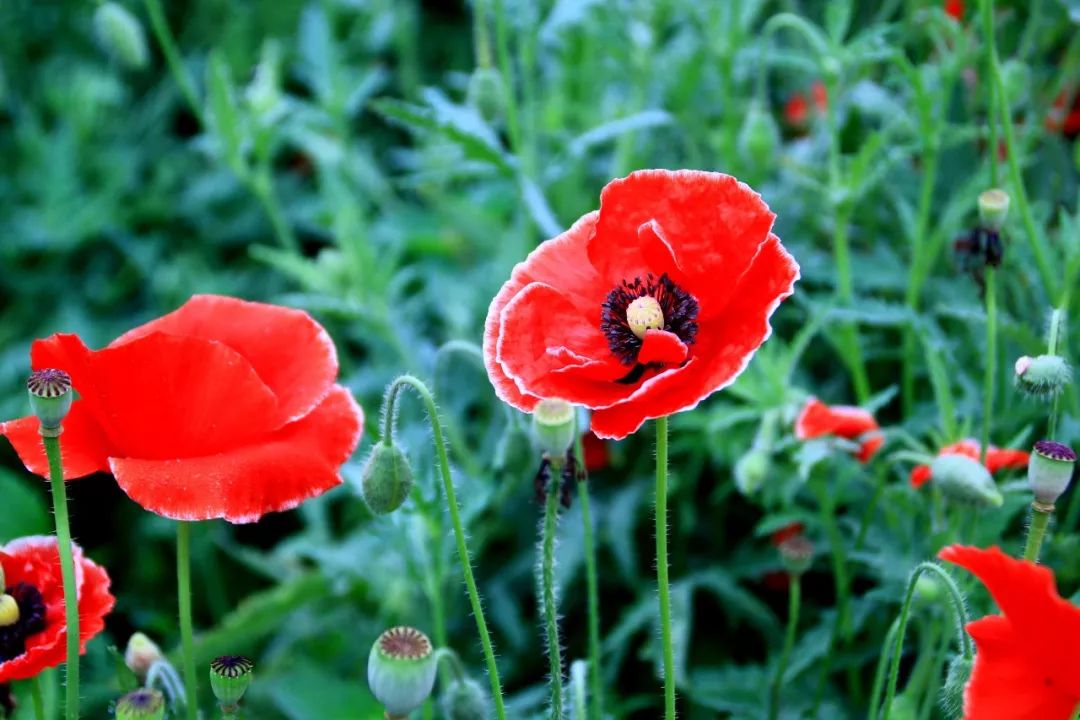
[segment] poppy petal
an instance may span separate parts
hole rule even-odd
[[[498,397],[505,402],[523,411],[530,412],[539,400],[537,396],[522,391],[497,359],[498,341],[502,332],[503,310],[529,283],[538,282],[570,288],[569,293],[579,292],[578,288],[597,286],[595,272],[588,260],[585,250],[587,240],[594,232],[598,213],[592,212],[582,217],[566,232],[541,244],[522,262],[515,266],[510,278],[502,287],[491,303],[485,323],[483,351],[485,365]],[[604,296],[594,296],[588,299],[595,302],[598,309]]]
[[[116,347],[155,333],[183,336],[224,343],[245,358],[265,384],[273,391],[278,401],[279,424],[290,422],[304,416],[322,400],[333,385],[338,369],[336,349],[326,330],[307,313],[301,310],[217,295],[195,295],[179,309],[129,331],[111,343],[109,347]]]
[[[751,270],[743,277],[724,316],[701,326],[690,360],[681,368],[662,373],[644,382],[626,401],[595,411],[592,421],[593,431],[601,438],[620,439],[637,430],[645,420],[667,415],[696,406],[703,398],[733,382],[747,365],[757,349],[772,334],[769,319],[782,300],[791,295],[799,275],[799,266],[780,243],[779,238],[772,236],[757,256]]]
[[[913,487],[918,488],[931,479],[932,470],[929,465],[918,465],[911,470],[910,477],[910,482]]]
[[[159,515],[179,520],[199,520],[222,518],[235,523],[254,522],[267,512],[287,510],[340,484],[339,469],[357,447],[363,424],[363,412],[345,388],[335,385],[322,403],[306,416],[259,439],[257,443],[229,449],[212,456],[170,460],[150,460],[141,458],[110,458],[110,465],[119,485],[136,503]]]
[[[861,441],[857,459],[864,464],[869,462],[872,458],[881,448],[884,445],[885,439],[884,435],[878,432],[872,432],[864,437]]]
[[[657,274],[680,272],[688,290],[700,303],[700,319],[708,319],[723,310],[769,236],[775,217],[758,193],[731,176],[720,173],[685,170],[642,170],[607,184],[601,195],[600,217],[594,236],[589,242],[587,255],[602,277],[611,283],[641,275],[644,267]],[[658,267],[656,253],[647,258],[638,239],[642,226],[655,222],[661,230],[657,235],[671,251],[676,267]],[[707,258],[709,262],[689,262],[695,258]]]
[[[108,457],[111,451],[108,441],[95,419],[90,415],[85,400],[76,400],[63,423],[63,431],[60,441],[62,463],[65,479],[69,480],[108,470]],[[39,430],[40,422],[36,416],[28,416],[0,424],[0,435],[7,437],[26,468],[31,472],[44,477],[49,476],[48,462]]]
[[[812,396],[804,406],[795,422],[795,434],[797,439],[806,440],[829,435],[833,435],[849,439],[855,439],[868,432],[879,429],[879,425],[871,413],[863,408],[843,405],[829,406]]]
[[[1025,468],[1028,464],[1031,455],[1025,451],[1009,449],[1000,449],[992,447],[987,451],[986,466],[991,473],[995,473],[1000,470],[1012,468],[1019,469]]]
[[[636,361],[641,364],[659,363],[673,365],[680,364],[686,360],[690,349],[676,334],[667,331],[650,329],[646,333]]]

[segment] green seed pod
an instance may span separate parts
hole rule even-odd
[[[139,680],[144,680],[154,663],[163,658],[160,647],[147,636],[140,632],[136,632],[130,637],[124,652],[124,663],[135,675]]]
[[[149,56],[143,27],[137,18],[123,6],[114,2],[105,2],[98,6],[93,17],[94,30],[100,45],[114,60],[131,69],[140,69],[146,66]]]
[[[42,430],[53,436],[58,435],[63,420],[70,410],[73,398],[71,379],[67,372],[56,369],[42,369],[32,373],[27,382],[27,386],[32,412],[39,418]]]
[[[1076,454],[1068,445],[1048,440],[1036,441],[1028,466],[1028,480],[1037,502],[1052,507],[1069,486],[1077,458]]]
[[[1015,362],[1015,379],[1019,388],[1030,395],[1041,398],[1053,398],[1060,394],[1072,380],[1072,370],[1068,362],[1060,356],[1043,354],[1035,357],[1023,356]]]
[[[753,447],[740,458],[734,468],[734,476],[736,487],[743,495],[748,496],[754,495],[763,486],[767,479],[772,466],[772,460],[769,452],[763,448]]]
[[[480,67],[475,70],[469,80],[466,97],[467,104],[476,110],[486,122],[491,123],[501,120],[505,112],[505,95],[502,77],[498,71],[492,68],[486,68]]]
[[[164,720],[166,709],[165,698],[159,690],[151,688],[140,688],[122,697],[116,704],[115,713],[116,720]]]
[[[953,658],[950,662],[945,682],[942,687],[939,699],[939,703],[946,720],[960,720],[963,714],[963,701],[964,691],[972,673],[973,661],[961,655]]]
[[[427,700],[433,689],[438,665],[430,640],[420,630],[402,626],[386,630],[373,644],[369,657],[367,672],[369,686],[374,696],[384,707],[389,718],[405,718]]]
[[[362,496],[369,509],[376,515],[383,515],[393,512],[403,504],[410,494],[413,484],[413,477],[408,459],[405,454],[398,446],[384,442],[379,442],[374,446],[362,472]]]
[[[982,508],[999,507],[1003,504],[1003,497],[988,470],[976,460],[960,455],[944,455],[935,458],[931,465],[931,476],[946,497],[952,500],[971,504]]]
[[[470,678],[455,679],[443,692],[440,702],[445,720],[486,720],[489,716],[489,710],[490,704],[487,692],[481,684]]]
[[[783,540],[778,546],[782,562],[786,571],[793,576],[802,575],[812,566],[814,553],[813,545],[805,536],[800,533]]]
[[[253,678],[254,663],[249,659],[242,656],[229,655],[216,658],[211,662],[210,671],[210,681],[213,692],[219,703],[224,708],[235,708],[247,690]]]
[[[916,720],[917,716],[918,704],[913,698],[906,694],[901,694],[894,698],[891,705],[889,715],[890,720]]]
[[[739,150],[744,161],[758,165],[771,165],[776,156],[780,141],[780,130],[772,114],[759,101],[755,100],[750,104],[737,140]]]
[[[563,458],[574,443],[576,426],[573,406],[563,401],[545,399],[538,403],[532,414],[532,430],[534,439],[540,450],[554,458]]]
[[[1010,205],[1010,196],[1003,190],[995,188],[982,192],[978,197],[978,205],[980,221],[985,227],[995,230],[1000,230],[1004,224]]]

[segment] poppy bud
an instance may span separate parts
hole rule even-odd
[[[1067,361],[1060,356],[1043,354],[1035,357],[1023,356],[1018,359],[1015,364],[1015,377],[1017,385],[1023,390],[1032,396],[1045,398],[1051,398],[1061,393],[1072,380],[1072,370]]]
[[[20,610],[17,602],[14,597],[6,593],[0,596],[0,628],[5,628],[17,624],[20,618]]]
[[[573,406],[563,401],[545,399],[538,403],[532,414],[532,428],[535,441],[540,450],[553,458],[563,458],[575,441],[576,426]]]
[[[489,704],[488,694],[481,684],[470,678],[461,678],[453,681],[443,693],[440,702],[445,720],[484,720],[489,717]]]
[[[769,452],[763,448],[753,447],[740,458],[734,468],[734,478],[737,489],[744,495],[749,496],[755,494],[765,482],[771,468],[771,457]]]
[[[916,702],[907,694],[902,694],[895,697],[892,701],[889,711],[888,717],[892,720],[916,720],[918,707]]]
[[[978,198],[978,205],[980,221],[985,227],[997,231],[1003,226],[1010,206],[1010,196],[1003,190],[995,188],[981,193]]]
[[[55,369],[42,369],[32,373],[27,381],[31,410],[39,419],[43,433],[54,437],[59,435],[61,423],[69,412],[73,399],[71,379],[67,372]]]
[[[265,119],[270,117],[272,112],[277,108],[281,99],[280,66],[281,56],[280,47],[276,41],[268,41],[263,45],[260,61],[255,69],[253,78],[245,91],[245,99],[248,105],[258,117]]]
[[[489,67],[479,67],[471,74],[467,88],[466,101],[469,106],[475,109],[486,122],[492,123],[501,119],[505,111],[505,96],[502,78],[498,71]]]
[[[1048,440],[1042,440],[1035,443],[1034,450],[1028,465],[1028,480],[1037,502],[1051,507],[1065,491],[1070,483],[1077,457],[1075,452],[1064,444]]]
[[[158,689],[148,688],[140,688],[122,697],[117,703],[115,710],[115,720],[161,720],[165,717],[166,705],[163,694]]]
[[[750,104],[738,137],[738,146],[744,160],[748,163],[768,165],[772,163],[780,143],[780,132],[776,122],[771,113],[759,102],[755,100]]]
[[[230,655],[218,657],[211,662],[210,671],[210,683],[215,696],[222,708],[234,709],[242,698],[252,681],[254,665],[250,659],[242,656]]]
[[[151,640],[148,636],[140,632],[136,632],[130,637],[124,653],[124,661],[126,665],[140,680],[144,680],[154,663],[162,659],[163,655],[158,645]]]
[[[959,501],[973,504],[979,507],[1000,507],[1003,503],[1003,497],[996,485],[989,471],[977,461],[965,456],[952,454],[938,456],[931,464],[931,475],[946,497]]]
[[[921,573],[915,583],[916,598],[931,605],[943,597],[943,589],[941,582],[927,573]]]
[[[97,7],[93,19],[94,30],[101,47],[116,61],[131,69],[141,69],[148,63],[148,51],[143,27],[137,18],[120,4],[113,2],[105,2]]]
[[[939,703],[947,720],[959,720],[963,713],[963,702],[964,692],[971,675],[973,666],[973,660],[960,655],[950,661],[946,678],[941,690]]]
[[[383,515],[393,512],[403,504],[410,494],[413,483],[413,477],[408,459],[404,453],[398,446],[385,442],[378,442],[374,446],[362,472],[362,496],[369,509],[376,515]]]
[[[427,700],[433,689],[436,676],[437,662],[430,641],[425,634],[413,628],[401,626],[387,630],[376,640],[370,652],[367,671],[369,687],[376,698],[384,707],[389,719],[405,718]]]
[[[800,533],[796,533],[779,543],[778,548],[784,568],[789,574],[794,576],[801,575],[807,571],[812,564],[814,551],[813,546],[807,538]]]

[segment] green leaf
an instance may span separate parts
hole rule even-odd
[[[242,151],[243,131],[230,71],[224,57],[217,51],[212,51],[207,66],[207,79],[208,97],[207,120],[229,166],[239,174],[244,173]]]
[[[0,495],[3,499],[4,507],[4,522],[0,524],[0,542],[7,542],[16,538],[29,535],[46,534],[51,531],[52,525],[46,501],[44,480],[34,475],[19,475],[0,466]],[[40,486],[36,491],[34,485]]]
[[[483,160],[505,171],[512,170],[511,160],[504,152],[493,132],[474,111],[464,108],[452,113],[438,113],[432,108],[387,98],[371,102],[372,108],[386,119],[399,124],[421,136],[434,134],[459,146],[469,158]]]

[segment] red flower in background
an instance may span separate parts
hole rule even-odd
[[[944,10],[947,15],[957,21],[962,21],[964,17],[966,8],[964,0],[945,0],[944,5]]]
[[[1045,567],[1009,557],[996,547],[986,549],[954,545],[944,548],[938,555],[942,559],[965,568],[983,581],[1003,615],[991,615],[967,624],[967,630],[978,648],[971,677],[964,694],[964,720],[1069,720],[1080,703],[1080,609],[1059,596],[1052,573]]]
[[[838,437],[859,442],[860,446],[856,456],[859,461],[864,463],[868,462],[884,443],[884,436],[880,432],[880,426],[870,412],[858,407],[845,405],[829,406],[812,396],[807,401],[797,417],[795,424],[795,437],[803,441],[823,437]]]
[[[77,336],[60,334],[34,342],[31,354],[34,369],[56,367],[68,372],[79,395],[65,421],[61,445],[66,480],[101,471],[111,472],[131,499],[154,513],[183,521],[223,518],[232,522],[252,522],[268,512],[288,509],[341,483],[338,470],[357,447],[364,415],[347,390],[334,383],[338,368],[335,349],[325,330],[303,311],[218,296],[196,296],[176,311],[126,333],[101,351],[89,350]],[[47,464],[35,416],[0,424],[0,434],[6,435],[30,471],[46,476]]]
[[[605,469],[608,465],[610,461],[610,451],[607,441],[603,440],[598,437],[591,431],[586,431],[582,437],[582,444],[584,456],[583,460],[587,471],[592,472]]]
[[[711,393],[733,382],[771,332],[769,317],[781,301],[792,293],[799,267],[770,231],[775,217],[757,194],[731,176],[709,172],[648,170],[612,182],[601,192],[601,210],[587,214],[565,233],[544,243],[518,264],[491,304],[485,326],[484,355],[488,374],[500,399],[529,413],[542,398],[559,399],[593,409],[592,429],[599,438],[622,438],[636,431],[644,421],[692,408]]]
[[[805,530],[805,526],[800,522],[792,522],[778,529],[770,534],[770,541],[774,546],[779,547],[789,540],[793,538],[801,536]]]
[[[1059,132],[1071,137],[1080,134],[1080,94],[1067,89],[1061,91],[1055,99],[1052,107],[1048,113],[1044,123],[1047,130],[1054,132]]]
[[[1019,450],[1000,449],[992,445],[988,449],[985,465],[988,470],[992,474],[1007,468],[1023,468],[1027,466],[1030,456],[1028,452]],[[981,444],[970,438],[944,447],[938,452],[938,456],[951,455],[961,455],[976,460],[980,458]],[[931,467],[927,465],[918,465],[911,471],[910,482],[915,487],[920,487],[931,479]]]
[[[810,100],[808,100],[806,94],[799,92],[792,93],[784,106],[784,117],[788,124],[799,130],[805,129],[810,119],[811,101],[813,102],[813,110],[818,114],[824,114],[828,108],[828,98],[826,86],[820,81],[814,81],[810,90]]]
[[[0,591],[13,598],[18,607],[17,621],[0,627],[0,683],[30,678],[48,668],[65,663],[67,630],[59,553],[56,537],[33,536],[15,540],[0,548],[0,565],[3,569],[4,587]],[[104,618],[113,608],[115,600],[109,591],[110,580],[104,569],[83,556],[80,548],[73,546],[78,590],[81,652],[85,654],[87,642],[104,629]]]

